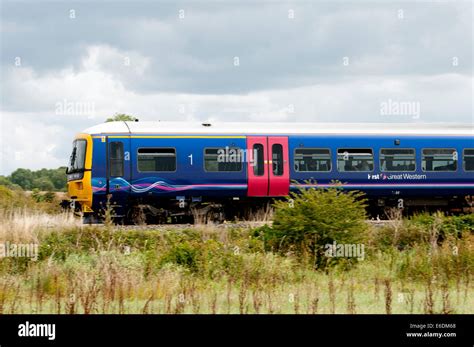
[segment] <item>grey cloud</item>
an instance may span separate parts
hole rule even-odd
[[[336,3],[298,3],[294,6],[279,3],[242,5],[216,3],[182,4],[139,2],[86,3],[82,4],[46,3],[35,5],[30,2],[17,4],[9,3],[4,10],[5,20],[30,26],[34,30],[4,33],[4,49],[2,55],[2,64],[11,64],[13,57],[18,55],[38,72],[70,66],[78,68],[87,46],[104,44],[121,50],[134,51],[152,59],[146,76],[130,76],[114,63],[103,67],[120,77],[129,88],[144,93],[160,91],[202,93],[243,93],[258,90],[293,87],[312,84],[356,75],[432,74],[453,72],[451,61],[455,55],[461,62],[455,72],[466,74],[472,74],[472,34],[468,14],[470,3],[408,3],[370,4]],[[70,7],[76,10],[76,19],[72,20],[68,17]],[[185,10],[185,19],[178,19],[179,8]],[[288,9],[294,9],[295,19],[288,19]],[[239,56],[240,66],[235,68],[233,61],[234,56]],[[350,66],[344,67],[342,58],[349,56]],[[403,19],[398,18],[398,9],[403,10]]]
[[[100,122],[116,111],[136,114],[143,120],[216,120],[253,121],[257,120],[394,122],[415,120],[380,116],[380,103],[389,99],[419,102],[421,106],[421,121],[472,121],[472,63],[473,59],[472,2],[299,2],[265,2],[225,3],[218,1],[198,1],[175,4],[171,1],[103,1],[99,2],[29,1],[1,1],[0,39],[1,111],[0,166],[0,174],[22,167],[41,167],[66,162],[72,137],[80,130]],[[25,127],[25,135],[36,139],[38,148],[50,146],[49,154],[31,162],[11,161],[11,148],[29,148],[11,133],[14,126]],[[56,104],[63,101],[93,103],[96,110],[94,119],[83,115],[66,115],[56,112]],[[22,57],[22,67],[14,67],[14,57]],[[69,19],[70,9],[75,9],[76,19]],[[292,114],[286,111],[290,103],[296,108]],[[178,18],[180,8],[185,11],[185,19]],[[294,19],[287,18],[289,9],[294,10]],[[349,57],[349,66],[343,66],[343,57]],[[241,63],[237,68],[233,63],[236,55]],[[124,66],[124,57],[130,58],[130,66]],[[398,18],[399,10],[403,10],[403,19]],[[453,58],[457,59],[459,65],[453,65]],[[55,136],[54,141],[43,133]],[[177,110],[184,105],[185,113]]]

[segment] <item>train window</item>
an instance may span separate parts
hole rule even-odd
[[[83,139],[78,139],[73,142],[73,148],[72,153],[70,157],[70,162],[66,172],[69,174],[74,173],[83,172],[85,167],[85,162],[87,142]]]
[[[237,172],[242,170],[242,152],[240,148],[230,147],[226,147],[224,148],[205,148],[204,153],[204,167],[205,171],[210,172]]]
[[[111,177],[119,177],[123,176],[124,172],[124,151],[122,142],[109,142],[109,170]]]
[[[283,148],[281,144],[273,144],[272,147],[272,165],[273,173],[275,176],[279,176],[283,175],[284,168],[283,163]]]
[[[464,149],[463,154],[464,166],[464,170],[467,171],[474,171],[474,149]]]
[[[380,165],[381,171],[385,172],[398,171],[415,171],[416,167],[415,149],[399,149],[380,149]]]
[[[457,151],[454,149],[444,149],[439,148],[435,149],[422,149],[422,171],[457,171]]]
[[[138,163],[138,172],[172,172],[176,171],[176,148],[139,148],[137,157]]]
[[[331,171],[331,157],[329,149],[313,148],[296,148],[294,156],[294,167],[296,172],[324,172]]]
[[[253,164],[252,162],[253,168],[253,172],[255,176],[263,176],[264,174],[264,148],[262,144],[254,144],[253,147]]]
[[[369,172],[374,170],[374,164],[373,153],[372,149],[360,148],[344,148],[338,149],[337,158],[337,165],[338,171],[343,172]]]

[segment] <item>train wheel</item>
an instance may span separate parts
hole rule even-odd
[[[137,225],[146,225],[147,223],[147,218],[146,213],[143,208],[142,206],[135,206],[130,210],[129,211],[129,215],[128,219],[132,224]]]
[[[206,223],[210,223],[221,224],[225,221],[225,215],[223,210],[221,209],[210,209],[206,214],[206,219],[205,217]]]

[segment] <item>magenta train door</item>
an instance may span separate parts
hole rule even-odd
[[[247,139],[248,163],[248,196],[284,196],[289,194],[289,166],[288,143],[288,138],[277,136],[268,137],[264,136],[249,136]]]

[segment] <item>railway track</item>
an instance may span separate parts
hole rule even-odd
[[[114,226],[115,229],[120,230],[167,230],[171,229],[178,230],[183,230],[191,228],[208,228],[219,229],[226,230],[224,229],[243,228],[253,228],[260,227],[264,225],[271,225],[273,221],[247,221],[229,222],[227,221],[223,223],[195,224],[188,223],[184,224],[155,224],[133,225],[118,225]],[[389,224],[394,221],[388,220],[367,220],[366,222],[371,225],[378,227],[382,227]],[[102,224],[97,224],[97,226],[105,226]]]

